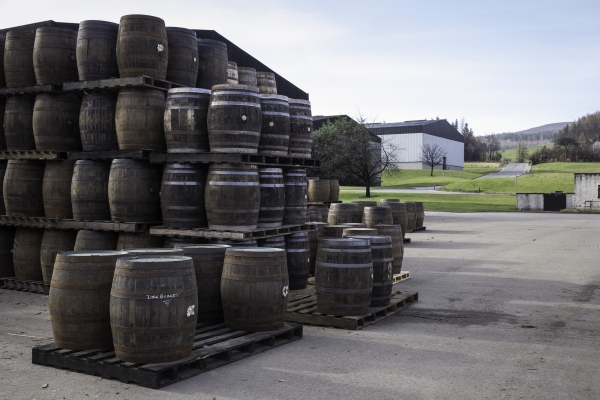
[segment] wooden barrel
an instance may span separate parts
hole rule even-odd
[[[278,156],[288,156],[290,123],[289,110],[289,102],[287,96],[282,96],[270,94],[261,94],[260,98],[262,121],[260,138],[258,150],[259,154],[264,154]]]
[[[12,254],[15,276],[19,280],[43,281],[43,277],[40,259],[40,252],[44,229],[32,228],[17,228],[15,233]]]
[[[390,207],[380,207],[377,206],[373,207],[365,207],[363,214],[363,222],[370,228],[376,225],[381,224],[393,224],[393,220],[392,213]]]
[[[342,230],[342,236],[343,238],[348,237],[361,236],[367,236],[378,235],[378,233],[377,229],[369,228],[354,228],[350,227]]]
[[[301,232],[285,236],[288,276],[289,274],[289,290],[300,290],[306,288],[308,276],[310,271],[310,253],[309,236],[307,232]]]
[[[289,288],[288,270],[286,264],[286,253],[283,249],[261,248],[231,248],[226,250],[221,283],[221,293],[225,323],[228,329],[253,332],[277,330],[283,327]]]
[[[44,161],[22,160],[8,160],[7,167],[3,183],[3,194],[6,211],[6,215],[10,216],[31,217],[44,217],[44,206],[42,192],[44,169]]]
[[[61,253],[57,255],[49,293],[49,308],[55,345],[61,349],[78,350],[111,349],[112,345],[112,338],[110,322],[110,292],[117,258],[127,256],[127,252],[115,251],[95,251],[91,252],[83,251],[71,251]]]
[[[209,229],[247,231],[257,229],[261,195],[258,169],[255,165],[235,164],[211,164],[209,168],[205,196],[205,204]]]
[[[6,215],[6,209],[4,201],[4,196],[2,186],[4,185],[0,185],[0,215]],[[7,167],[7,161],[0,161],[0,182],[3,182],[4,180],[5,175]]]
[[[116,51],[119,74],[121,78],[134,77],[145,75],[159,79],[166,79],[169,56],[168,39],[164,21],[160,18],[144,15],[128,15],[121,17],[117,37]]]
[[[214,153],[257,153],[260,137],[262,118],[261,113],[260,98],[257,88],[244,85],[215,85],[212,90],[207,122],[210,151]]]
[[[331,179],[329,180],[330,192],[329,201],[331,202],[335,201],[339,201],[339,196],[340,192],[339,181],[336,179]]]
[[[166,141],[167,153],[189,153],[210,152],[208,138],[207,117],[211,94],[210,90],[195,88],[175,88],[168,91],[166,102],[166,107],[164,113],[164,129]]]
[[[182,237],[168,237],[164,239],[164,248],[173,248],[181,245],[204,244],[208,242],[207,240],[202,238]]]
[[[424,206],[423,202],[415,202],[416,220],[416,228],[422,228],[424,225],[424,216],[425,218]]]
[[[254,87],[257,87],[257,74],[256,69],[248,67],[242,67],[238,66],[238,83],[241,85],[246,85]]]
[[[35,150],[35,141],[33,131],[33,112],[35,101],[35,96],[25,95],[19,95],[17,96],[9,96],[6,102],[4,117],[4,131],[7,150],[11,151],[26,150]]]
[[[329,205],[308,205],[307,210],[307,212],[311,210],[312,210],[321,214],[321,220],[322,222],[326,222],[328,218],[329,209]]]
[[[77,32],[71,29],[52,27],[41,27],[36,30],[33,53],[33,62],[37,85],[45,85],[50,84],[61,85],[65,82],[75,82],[79,80],[76,56],[77,38]]]
[[[318,180],[310,179],[308,182],[308,202],[328,202],[329,200],[330,189],[328,180]]]
[[[228,239],[211,239],[209,244],[217,244],[228,245],[232,247],[258,247],[257,240],[253,239],[236,240]]]
[[[228,61],[227,74],[228,72],[227,84],[239,84],[238,74],[237,63],[236,63],[232,61]]]
[[[0,98],[0,150],[6,150],[6,140],[4,126],[4,116],[6,108],[6,99],[7,98],[4,97]],[[2,43],[0,39],[0,41],[0,46]]]
[[[168,42],[169,55],[166,78],[167,80],[188,87],[195,88],[198,75],[198,52],[197,39],[195,31],[189,29],[176,27],[166,27]]]
[[[122,249],[127,252],[129,256],[135,257],[146,256],[182,256],[185,254],[181,248],[144,248],[138,249],[132,248],[134,249]]]
[[[285,188],[282,168],[258,168],[260,187],[260,205],[257,228],[276,228],[282,225],[285,203]]]
[[[0,278],[10,277],[14,277],[15,275],[13,260],[13,253],[12,255],[15,233],[16,228],[6,226],[2,226],[0,229],[0,258],[2,261],[0,264]]]
[[[124,88],[119,91],[116,106],[115,119],[116,132],[119,150],[123,150],[136,149],[165,151],[166,147],[164,131],[164,126],[165,96],[163,91],[157,89],[139,88]]]
[[[119,232],[118,235],[117,245],[116,249],[119,250],[134,248],[138,249],[141,248],[163,248],[165,240],[163,236],[156,236],[144,233]]]
[[[73,219],[71,196],[71,185],[75,162],[74,160],[65,160],[61,161],[46,161],[42,187],[42,195],[45,213],[45,218],[69,219]]]
[[[40,261],[43,278],[44,283],[49,285],[51,282],[56,257],[58,253],[73,251],[74,249],[77,233],[75,230],[51,229],[44,229],[43,235],[40,248]]]
[[[51,94],[41,93],[36,96],[33,112],[32,123],[36,150],[41,151],[77,151],[82,149],[79,127],[79,118],[81,102],[78,96],[71,94]]]
[[[367,225],[363,223],[342,223],[339,225],[343,225],[350,228],[367,228]]]
[[[309,158],[311,157],[312,142],[312,125],[313,127],[310,101],[297,99],[289,99],[290,113],[290,137],[288,154],[292,157]]]
[[[178,360],[188,356],[192,349],[197,319],[198,297],[193,260],[188,256],[166,256],[146,257],[121,257],[116,263],[110,298],[110,319],[115,355],[121,361],[143,364],[169,362]]]
[[[390,199],[383,199],[380,201],[380,205],[390,207],[392,214],[393,220],[393,224],[401,226],[403,237],[405,236],[407,226],[408,218],[406,207],[406,204],[402,202],[389,200]]]
[[[263,239],[259,239],[257,242],[257,247],[277,248],[286,250],[285,236],[276,236],[274,237],[267,238]]]
[[[399,226],[397,225],[384,225],[380,224],[382,225],[377,225],[373,228],[377,229],[377,234],[381,236],[389,236],[392,241],[392,251],[393,257],[392,268],[394,274],[400,274],[403,262],[404,252],[403,236]]]
[[[112,92],[106,91],[89,91],[84,94],[81,103],[79,115],[79,126],[81,142],[83,151],[98,151],[117,150],[118,146],[115,122],[117,95]]]
[[[134,222],[151,222],[159,220],[160,200],[160,176],[155,169],[157,167],[147,162],[128,159],[114,159],[111,165],[108,186],[108,195],[111,218],[113,221]]]
[[[198,323],[218,323],[223,321],[223,310],[221,298],[221,278],[226,250],[231,246],[227,245],[207,244],[209,245],[191,245],[182,247],[185,256],[192,258],[194,264],[196,283],[198,290],[198,303],[197,315]]]
[[[277,88],[276,83],[275,74],[271,72],[257,71],[256,74],[257,85],[259,89],[261,94],[277,94]]]
[[[207,221],[205,203],[205,190],[208,168],[206,164],[189,164],[169,163],[164,166],[161,184],[160,197],[163,225],[168,227],[179,228],[204,228],[208,226]]]
[[[110,220],[110,211],[108,195],[108,185],[110,170],[110,163],[107,161],[85,160],[78,160],[75,164],[71,185],[71,198],[73,217],[74,220],[92,221],[102,221]]]
[[[284,172],[285,202],[283,220],[283,225],[291,225],[302,224],[306,222],[307,206],[307,191],[306,168],[287,168]]]
[[[405,202],[405,204],[407,212],[407,222],[406,233],[412,232],[416,227],[416,221],[417,217],[416,212],[416,206],[415,202]]]
[[[119,77],[116,52],[116,47],[119,25],[111,22],[94,20],[89,20],[80,22],[77,36],[76,53],[76,57],[79,80],[83,81],[115,78]]]
[[[80,230],[77,234],[74,246],[74,251],[84,251],[107,250],[117,250],[118,232],[106,231]]]
[[[307,222],[322,222],[322,215],[320,211],[321,210],[312,209],[308,209],[307,212]]]
[[[373,282],[373,261],[369,241],[362,239],[327,239],[321,238],[318,245],[315,274],[315,281],[318,311],[323,314],[340,316],[365,315],[370,305]]]
[[[219,41],[207,39],[198,39],[199,65],[198,78],[196,84],[198,88],[210,89],[216,85],[226,84],[228,77],[228,57],[227,44]]]
[[[316,257],[318,245],[319,235],[319,231],[315,229],[315,230],[308,231],[309,248],[310,252],[309,269],[309,275],[314,275],[315,269]]]
[[[396,198],[389,198],[385,199],[381,199],[380,202],[380,203],[384,202],[385,203],[396,202],[400,202],[400,199]]]
[[[334,203],[330,205],[327,221],[330,225],[335,225],[347,223],[352,223],[359,222],[357,217],[358,213],[358,208],[356,204],[348,203]]]
[[[326,225],[323,229],[323,235],[321,236],[328,238],[342,238],[343,236],[343,231],[348,228],[348,226],[339,224],[341,225]]]
[[[4,71],[4,66],[3,62],[4,58],[5,42],[5,37],[4,35],[0,35],[0,84],[0,88],[4,88],[6,87],[6,83]]]
[[[34,70],[33,57],[33,53],[35,38],[35,33],[28,31],[10,31],[6,33],[3,62],[6,85],[9,88],[24,87],[36,85],[36,78]]]

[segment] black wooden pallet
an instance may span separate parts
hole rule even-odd
[[[67,152],[49,151],[38,151],[34,150],[24,151],[11,151],[5,150],[0,152],[0,160],[21,160],[19,159],[28,160],[61,160],[67,158]]]
[[[290,225],[277,228],[270,228],[258,229],[250,231],[229,231],[213,230],[205,228],[188,229],[182,228],[172,228],[161,226],[156,226],[150,227],[150,234],[160,236],[173,236],[222,239],[242,240],[249,239],[262,239],[270,237],[281,236],[305,231],[316,230],[315,226],[309,223],[299,225]]]
[[[0,278],[0,289],[5,289],[35,293],[45,294],[49,294],[49,285],[48,285],[41,281],[35,281],[21,280],[14,278]]]
[[[417,233],[415,232],[425,231],[426,229],[426,228],[424,225],[423,227],[419,227],[412,230],[411,233]]]
[[[146,232],[151,225],[160,223],[161,222],[152,223],[130,222],[100,221],[80,221],[68,219],[56,219],[40,217],[18,217],[2,215],[0,218],[0,226],[9,226],[39,228],[66,229],[83,230],[95,230],[125,232]]]
[[[89,81],[69,82],[65,82],[63,85],[63,91],[69,91],[82,92],[88,90],[116,90],[127,87],[143,87],[168,91],[169,89],[183,87],[183,85],[168,81],[154,78],[144,75],[139,77],[119,78],[115,78]]]
[[[320,161],[315,159],[277,156],[272,156],[257,154],[221,153],[156,153],[150,154],[150,163],[237,163],[279,167],[305,167],[309,168],[320,167]]]
[[[197,327],[192,353],[188,357],[175,362],[151,364],[137,364],[119,361],[111,349],[102,350],[82,351],[60,349],[51,344],[32,348],[32,364],[54,367],[102,377],[106,379],[116,379],[125,383],[131,383],[150,388],[160,388],[225,365],[300,339],[303,334],[303,325],[286,323],[283,328],[275,331],[251,333],[226,329],[224,324]]]
[[[47,84],[49,85],[37,85],[24,87],[10,88],[4,88],[0,89],[0,96],[13,95],[33,94],[42,93],[49,93],[62,92],[61,85]]]
[[[418,292],[394,292],[389,306],[372,308],[363,316],[348,316],[340,317],[322,314],[317,311],[317,298],[316,294],[306,294],[303,296],[298,296],[293,300],[289,300],[285,320],[291,322],[352,330],[360,329],[377,322],[394,314],[400,309],[409,305],[413,302],[418,300]]]
[[[70,160],[102,160],[125,159],[138,159],[147,160],[150,155],[150,150],[109,150],[107,151],[86,151],[68,152],[66,157]]]

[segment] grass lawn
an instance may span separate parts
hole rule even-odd
[[[538,173],[534,174],[526,174],[517,178],[517,193],[551,193],[557,190],[561,190],[567,193],[573,193],[574,189],[574,175],[571,173]],[[467,180],[460,182],[460,191],[476,192],[480,190],[487,193],[515,194],[515,178],[495,178],[493,179]],[[445,185],[444,190],[453,191],[458,190],[458,184]]]
[[[444,183],[449,184],[457,181],[457,171],[450,171],[434,170],[433,176],[430,176],[430,170],[402,170],[398,171],[385,171],[382,178],[382,186],[389,188],[407,188],[423,186],[443,186]],[[460,172],[460,179],[473,179],[488,173],[498,171],[500,168],[471,168]],[[447,173],[444,179],[443,172]]]
[[[540,164],[532,166],[531,173],[552,173],[556,172],[561,173],[594,172],[600,172],[600,162],[591,162],[587,163],[581,162],[555,162],[553,163],[548,163]]]
[[[513,162],[517,162],[517,148],[514,148],[510,149],[506,149],[498,151],[502,154],[502,159],[509,159]],[[528,154],[531,154],[536,151],[543,148],[544,144],[539,146],[532,146],[527,148],[528,150]],[[546,148],[552,148],[553,144],[548,144],[544,146],[548,147]]]

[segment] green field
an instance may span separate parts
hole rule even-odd
[[[513,148],[511,149],[507,149],[501,150],[499,151],[502,156],[502,159],[509,159],[513,162],[517,162],[517,148]],[[553,144],[551,142],[550,144],[537,146],[531,146],[527,148],[528,150],[528,154],[532,154],[534,152],[541,149],[545,146],[548,148],[552,148]]]
[[[495,172],[500,170],[500,168],[470,168],[463,171],[447,171],[435,170],[432,177],[429,170],[405,170],[384,172],[382,179],[382,186],[389,188],[408,188],[422,186],[440,186],[458,181],[457,172],[460,172],[460,179],[473,179],[491,172]],[[443,174],[445,171],[445,178]]]

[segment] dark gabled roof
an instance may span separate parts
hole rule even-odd
[[[322,126],[328,122],[332,123],[336,121],[337,119],[341,118],[345,118],[354,122],[357,124],[359,123],[347,115],[343,115],[325,116],[319,115],[317,116],[313,116],[313,131],[318,131]],[[373,142],[381,143],[381,138],[369,130],[371,137]]]
[[[368,125],[368,128],[373,132],[380,136],[398,134],[423,133],[459,142],[464,143],[464,138],[462,134],[444,119],[439,120],[419,120],[390,123],[378,123]]]

